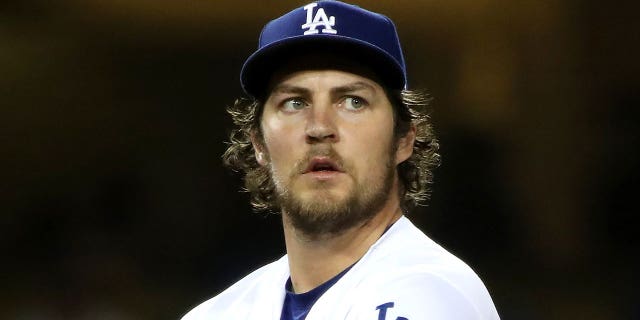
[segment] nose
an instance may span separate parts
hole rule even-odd
[[[307,143],[311,144],[320,143],[328,143],[326,142],[334,143],[338,141],[338,137],[335,118],[335,111],[330,103],[325,103],[323,104],[314,104],[311,108],[305,129],[306,139]]]

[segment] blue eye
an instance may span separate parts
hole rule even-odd
[[[361,109],[366,106],[366,104],[365,100],[358,97],[346,97],[344,101],[344,105],[346,109],[351,110],[357,110]]]
[[[286,111],[295,111],[300,110],[306,107],[306,105],[304,101],[298,98],[292,98],[285,100],[282,105],[282,108]]]

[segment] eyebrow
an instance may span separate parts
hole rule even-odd
[[[343,86],[336,87],[331,89],[332,94],[341,94],[358,91],[365,90],[370,90],[375,93],[375,88],[371,85],[365,82],[361,81],[357,81]]]
[[[335,87],[330,90],[332,95],[339,95],[352,92],[363,90],[370,90],[375,92],[375,87],[365,82],[361,81],[358,81],[341,86]],[[306,88],[293,85],[285,84],[280,84],[275,86],[272,90],[272,94],[295,94],[308,95],[312,92]]]
[[[281,84],[277,85],[271,90],[272,94],[307,94],[311,91],[307,89],[302,87],[292,85],[284,84]]]

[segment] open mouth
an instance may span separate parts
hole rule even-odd
[[[310,162],[306,169],[305,169],[304,173],[321,172],[342,172],[342,170],[338,164],[334,161],[327,157],[314,157]]]

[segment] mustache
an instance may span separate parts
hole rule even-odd
[[[341,168],[345,169],[345,162],[341,156],[331,147],[315,147],[309,150],[302,159],[295,162],[293,172],[300,174],[304,173],[307,169],[313,158],[318,157],[326,157],[335,163]]]

